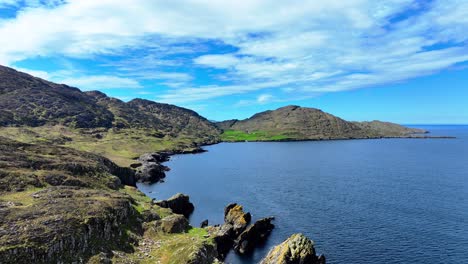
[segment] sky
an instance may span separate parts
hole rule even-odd
[[[425,1],[403,0],[337,0],[317,1],[295,0],[286,1],[266,0],[169,0],[0,0],[0,64],[11,67],[54,82],[63,83],[85,90],[99,90],[124,101],[138,97],[193,109],[210,120],[244,119],[260,111],[268,110],[291,104],[318,108],[348,120],[360,121],[377,119],[405,124],[468,124],[468,0],[429,0]]]

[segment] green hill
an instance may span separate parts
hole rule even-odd
[[[224,131],[222,138],[225,141],[264,141],[287,140],[315,140],[338,139],[354,139],[388,137],[405,137],[417,133],[424,133],[424,130],[407,128],[396,124],[376,121],[370,122],[349,122],[318,109],[295,106],[292,105],[279,108],[275,110],[258,113],[247,119],[243,120],[229,120],[217,123],[217,126]]]

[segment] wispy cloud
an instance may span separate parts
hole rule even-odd
[[[71,0],[65,1],[34,1],[20,7],[15,18],[0,20],[0,36],[9,36],[0,39],[0,63],[11,65],[25,59],[56,56],[85,59],[112,55],[112,60],[102,63],[99,67],[114,69],[119,75],[99,74],[68,76],[61,81],[87,89],[126,88],[139,88],[145,80],[167,86],[167,90],[159,94],[156,99],[174,103],[203,101],[222,96],[252,93],[252,101],[260,93],[275,94],[267,89],[291,97],[355,89],[402,81],[440,71],[468,60],[468,15],[468,2],[461,0],[442,0],[426,1],[396,0],[374,1],[368,0],[288,1],[258,0],[222,1],[202,0],[198,1],[106,0]],[[0,5],[17,5],[18,1],[0,0]],[[198,79],[196,70],[211,78]],[[213,48],[213,43],[218,43],[226,49]],[[49,78],[51,73],[35,72]]]
[[[61,82],[71,86],[79,87],[83,90],[90,90],[113,89],[129,89],[142,88],[141,84],[137,81],[131,79],[118,77],[114,76],[99,75],[97,76],[86,76],[74,78],[66,78],[61,80]]]

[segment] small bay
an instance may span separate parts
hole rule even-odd
[[[165,164],[171,168],[164,183],[149,185],[140,184],[139,188],[148,195],[157,199],[165,199],[178,192],[188,194],[196,209],[190,219],[191,224],[198,227],[203,220],[208,219],[211,225],[223,223],[223,209],[228,203],[235,202],[243,205],[246,211],[250,211],[255,219],[267,216],[276,216],[275,229],[265,244],[256,250],[253,255],[240,257],[231,252],[225,263],[257,263],[273,245],[280,243],[293,233],[302,232],[315,241],[317,251],[326,255],[328,263],[468,263],[468,137],[468,126],[418,126],[430,131],[434,135],[455,136],[457,139],[389,139],[316,141],[302,142],[224,143],[206,147],[208,152],[200,154],[175,155]]]

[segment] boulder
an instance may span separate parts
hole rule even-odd
[[[301,234],[294,234],[281,244],[276,246],[270,250],[266,257],[259,264],[325,264],[325,256],[317,256],[315,250],[314,246],[314,242],[309,239]]]
[[[252,225],[248,226],[245,231],[243,231],[235,241],[234,245],[234,249],[240,254],[244,254],[252,252],[257,245],[264,242],[270,234],[274,227],[274,225],[270,222],[275,218],[271,217],[267,217],[269,218],[264,218],[257,221]]]
[[[159,181],[165,177],[166,175],[165,176],[166,167],[158,163],[143,163],[143,165],[137,169],[135,176],[136,176],[137,181],[147,183],[155,183]]]
[[[224,214],[225,214],[224,219],[226,224],[231,224],[233,227],[235,234],[235,236],[239,235],[247,227],[251,220],[251,216],[250,213],[245,213],[242,206],[235,203],[233,203],[226,206]]]
[[[165,153],[147,153],[140,156],[138,160],[142,163],[160,163],[165,162],[169,160],[169,155]]]
[[[190,196],[183,194],[179,193],[166,200],[162,200],[156,201],[153,203],[164,208],[170,208],[173,212],[177,214],[181,214],[187,217],[194,211],[194,205],[190,202],[189,197]]]
[[[209,223],[208,219],[207,219],[203,221],[202,221],[200,225],[201,228],[203,228],[207,227]]]
[[[223,260],[227,254],[232,247],[233,245],[234,231],[234,227],[230,224],[223,224],[225,225],[215,227],[211,227],[208,231],[211,235],[216,245],[216,249],[218,253],[218,257]]]
[[[167,233],[182,233],[186,231],[190,228],[189,222],[188,221],[183,215],[173,214],[155,222],[155,223],[157,230]]]
[[[165,177],[165,172],[169,168],[161,164],[161,163],[169,160],[169,154],[165,153],[146,153],[139,157],[138,162],[130,165],[132,168],[136,169],[136,174],[135,174],[137,181],[141,182],[150,183],[155,183],[159,181]]]

